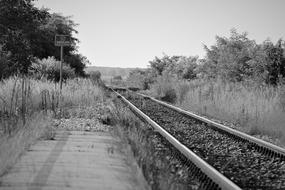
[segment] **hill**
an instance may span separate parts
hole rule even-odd
[[[127,78],[128,74],[133,70],[138,69],[136,68],[128,68],[112,67],[94,66],[87,66],[89,67],[85,68],[86,73],[88,73],[92,71],[99,71],[101,74],[101,78],[104,80],[109,80],[113,78],[115,76],[120,76],[124,79]]]

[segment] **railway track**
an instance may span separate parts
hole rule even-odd
[[[193,166],[193,172],[201,176],[198,178],[202,181],[203,189],[285,189],[285,150],[279,147],[222,125],[186,111],[147,96],[131,92],[125,89],[115,89],[115,92],[119,98],[130,107],[132,111],[149,123],[158,132],[187,158]]]

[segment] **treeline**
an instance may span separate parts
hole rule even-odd
[[[57,69],[56,63],[60,58],[60,50],[54,44],[56,34],[67,35],[71,38],[72,45],[64,48],[64,57],[66,72],[74,76],[85,76],[84,68],[88,62],[87,58],[77,52],[77,43],[80,41],[74,37],[72,33],[77,33],[75,28],[77,24],[70,17],[55,13],[50,13],[48,9],[44,8],[40,9],[34,6],[33,0],[1,0],[0,3],[0,80],[16,74],[22,74],[26,75],[30,73],[37,73],[37,76],[51,76],[50,72]],[[55,76],[54,80],[57,80]]]
[[[210,47],[204,46],[206,53],[205,58],[201,59],[197,56],[192,56],[188,57],[184,56],[171,56],[165,55],[161,58],[155,57],[155,59],[149,62],[150,64],[148,69],[141,70],[139,69],[132,71],[129,76],[129,81],[134,85],[144,89],[148,89],[150,85],[155,82],[158,77],[171,77],[184,80],[190,80],[199,78],[208,79],[220,79],[224,81],[237,82],[247,81],[260,84],[275,85],[284,81],[285,77],[285,45],[283,40],[278,40],[276,44],[267,39],[263,43],[258,44],[253,40],[249,39],[246,33],[239,34],[235,29],[231,29],[231,34],[229,38],[225,37],[216,36],[216,43]]]

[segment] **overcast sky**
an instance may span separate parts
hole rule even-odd
[[[246,31],[249,33],[249,38],[255,40],[259,43],[268,38],[275,42],[280,38],[285,39],[285,25],[284,21],[285,15],[285,0],[80,0],[38,0],[35,4],[39,7],[43,6],[51,9],[51,12],[61,13],[65,16],[73,15],[73,20],[80,25],[77,28],[79,33],[77,36],[81,42],[79,45],[79,52],[86,56],[92,63],[92,65],[100,66],[121,67],[146,67],[150,61],[156,56],[160,57],[165,53],[169,55],[178,55],[193,56],[198,55],[202,58],[205,54],[202,43],[209,46],[214,44],[216,35],[229,37],[231,28],[236,28],[240,33]]]

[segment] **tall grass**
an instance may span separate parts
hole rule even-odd
[[[285,113],[284,111],[285,95],[284,91],[285,87],[281,85],[277,87],[259,86],[251,84],[233,83],[227,83],[219,80],[215,81],[205,81],[201,80],[189,81],[178,81],[172,80],[171,82],[159,81],[150,92],[155,96],[159,97],[175,90],[175,99],[169,102],[175,104],[184,109],[222,121],[233,123],[236,128],[252,135],[259,135],[277,138],[276,144],[281,142],[285,146]],[[162,88],[164,92],[157,92]]]
[[[92,81],[87,79],[76,79],[68,81],[67,82],[63,87],[62,92],[62,99],[63,97],[62,104],[63,108],[69,107],[72,106],[88,106],[99,101],[104,101],[105,97],[103,90],[98,86],[93,85]]]
[[[52,112],[56,117],[60,108],[64,109],[68,107],[77,106],[83,106],[90,105],[95,102],[101,101],[104,99],[104,95],[102,91],[98,86],[94,86],[90,80],[84,79],[76,79],[67,81],[63,87],[61,97],[60,95],[58,87],[55,83],[47,81],[43,81],[28,79],[23,79],[15,77],[4,81],[0,83],[0,116],[1,127],[4,132],[14,129],[16,125],[23,121],[27,117],[28,117],[35,112],[46,111]],[[22,81],[24,81],[24,91],[22,85],[23,87]]]
[[[104,94],[100,87],[92,84],[95,83],[88,79],[75,79],[67,81],[63,86],[62,92],[60,95],[59,86],[53,82],[36,80],[23,77],[13,77],[0,82],[0,165],[0,175],[4,173],[15,161],[18,156],[33,142],[38,138],[44,135],[47,138],[52,138],[53,135],[51,125],[52,118],[57,117],[64,117],[65,110],[74,107],[85,107],[104,100]]]

